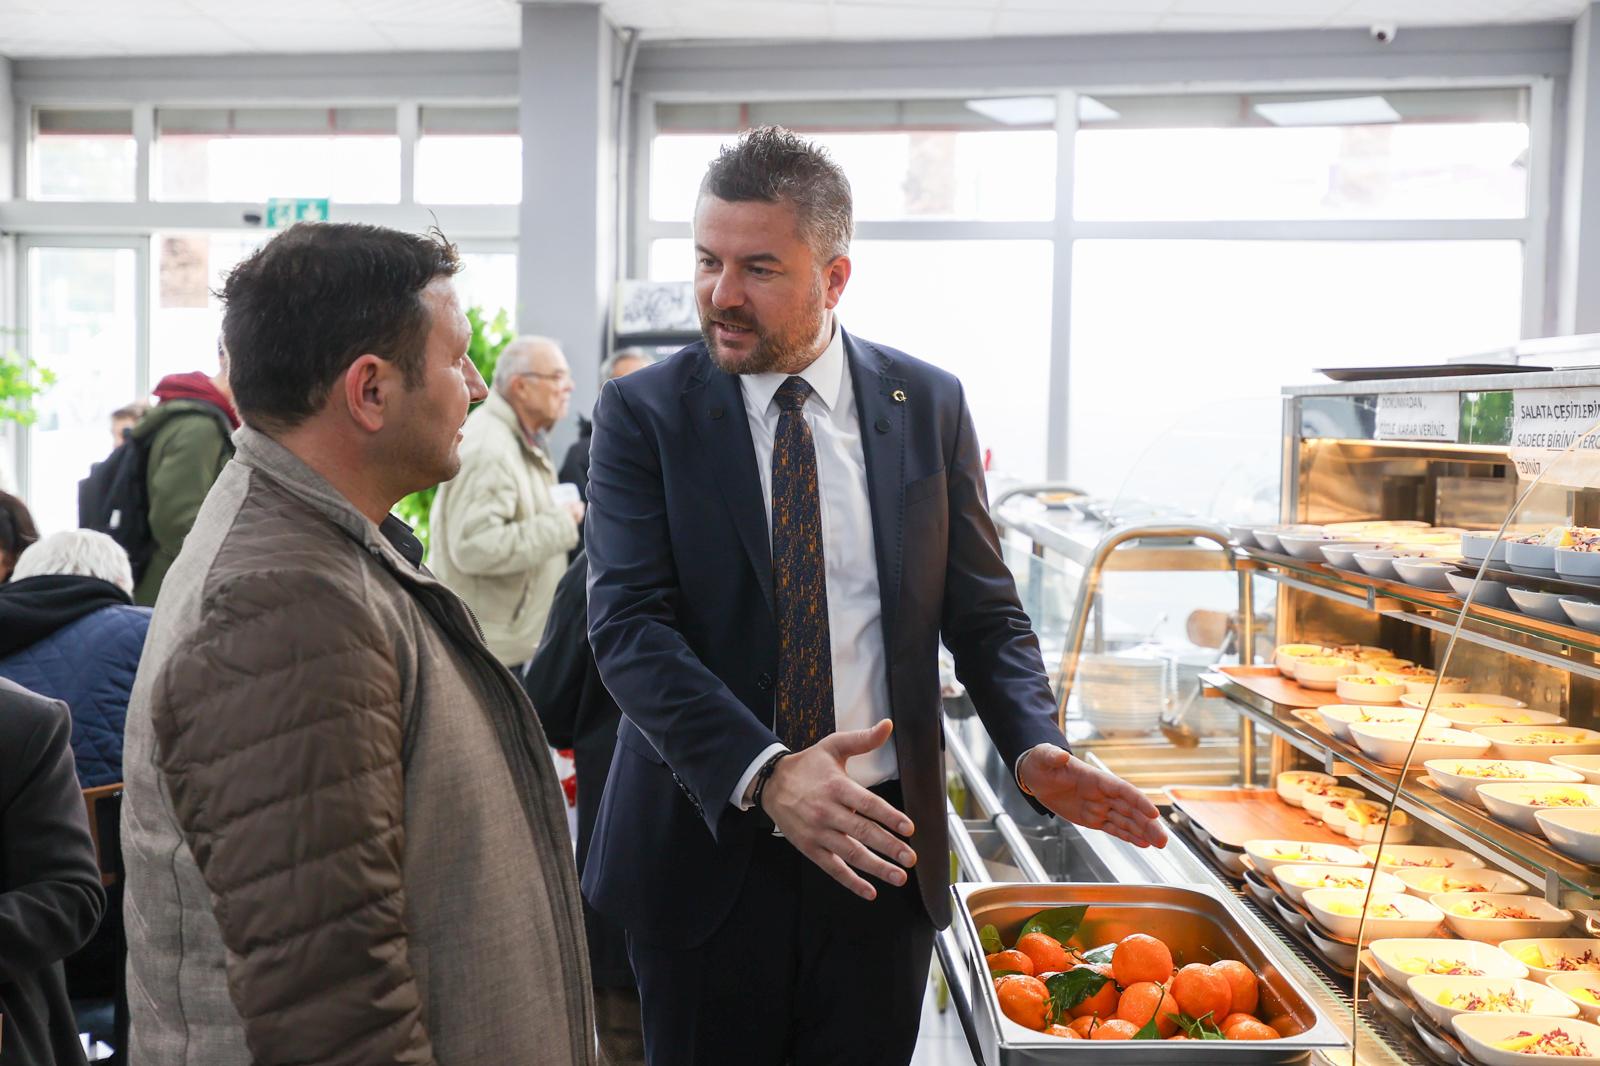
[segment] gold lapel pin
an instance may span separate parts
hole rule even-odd
[[[903,390],[896,389],[891,395],[895,403],[902,403],[906,402],[906,395]]]

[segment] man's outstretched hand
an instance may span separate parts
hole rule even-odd
[[[886,719],[870,729],[832,734],[812,746],[787,756],[778,763],[762,795],[761,806],[793,846],[842,885],[864,899],[875,899],[876,891],[857,870],[894,885],[906,884],[906,869],[915,864],[916,854],[903,839],[914,831],[910,818],[850,778],[844,770],[847,759],[876,750],[888,741],[893,725]]]
[[[1166,845],[1167,836],[1155,807],[1137,788],[1112,774],[1095,768],[1055,745],[1041,744],[1023,756],[1018,778],[1040,803],[1061,817],[1082,826],[1101,830],[1141,847]]]

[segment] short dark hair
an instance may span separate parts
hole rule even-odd
[[[853,206],[850,182],[826,150],[782,127],[766,126],[750,129],[733,145],[723,147],[708,169],[700,188],[700,195],[710,194],[727,202],[788,202],[796,208],[798,231],[820,260],[829,261],[848,252],[853,232]]]
[[[218,295],[224,303],[223,336],[229,358],[229,380],[241,418],[281,429],[296,426],[318,410],[335,382],[362,353],[374,353],[398,365],[409,388],[421,384],[426,340],[432,322],[420,292],[437,277],[451,277],[461,269],[457,250],[436,228],[423,236],[367,224],[301,223],[284,231],[234,268]]]

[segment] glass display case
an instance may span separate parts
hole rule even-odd
[[[1282,967],[1338,1022],[1358,1062],[1476,1065],[1527,1053],[1600,1061],[1600,784],[1600,369],[1536,370],[1516,365],[1295,387],[1273,402],[1275,441],[1264,442],[1260,402],[1174,427],[1151,444],[1116,498],[1094,501],[1063,486],[1029,486],[996,497],[995,517],[1056,682],[1063,725],[1077,752],[1145,786],[1175,833],[1169,848],[1153,853],[1037,817],[1019,796],[976,722],[952,699],[948,725],[955,866],[961,879],[1184,884],[1222,891]],[[1194,700],[1177,700],[1172,668],[1181,651],[1206,654]],[[1600,347],[1567,341],[1563,362],[1600,364]],[[942,937],[940,956],[961,967],[960,945]],[[1169,661],[1160,696],[1147,661]],[[1350,1052],[1320,1051],[1310,1061],[1350,1061]],[[1204,467],[1205,448],[1238,461]]]

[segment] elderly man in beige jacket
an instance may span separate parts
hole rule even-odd
[[[543,444],[544,434],[567,414],[573,384],[565,357],[557,343],[545,337],[523,336],[508,344],[496,364],[491,395],[467,420],[458,476],[440,487],[432,508],[430,564],[437,577],[465,600],[478,618],[490,649],[505,665],[517,667],[529,660],[543,632],[555,589],[567,565],[567,554],[578,542],[584,504],[577,498],[558,504],[551,493],[557,483],[556,470]]]

